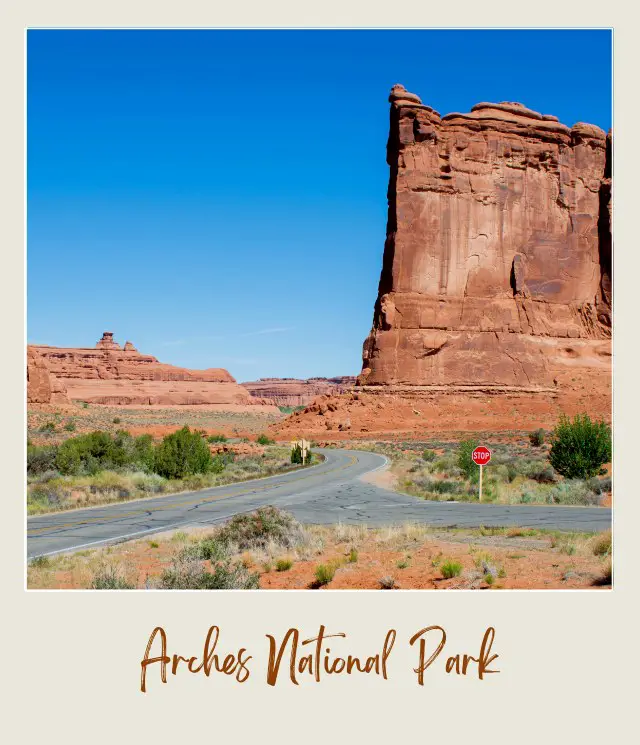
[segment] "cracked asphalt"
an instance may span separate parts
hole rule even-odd
[[[251,511],[263,505],[271,504],[292,512],[300,522],[313,524],[354,523],[376,526],[417,522],[439,527],[515,526],[589,532],[601,531],[611,527],[611,509],[605,508],[486,504],[425,501],[376,486],[362,480],[361,476],[387,465],[385,457],[371,452],[318,449],[327,459],[319,465],[272,477],[192,492],[126,502],[100,507],[30,517],[27,521],[27,558],[31,559],[40,556],[80,550],[142,537],[177,528],[210,525],[223,522],[236,514]]]

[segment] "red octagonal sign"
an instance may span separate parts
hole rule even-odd
[[[472,460],[478,465],[485,465],[490,462],[491,457],[491,453],[489,449],[484,446],[479,446],[473,451],[472,456]]]

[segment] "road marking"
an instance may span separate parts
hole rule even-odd
[[[207,504],[214,501],[252,493],[263,492],[293,483],[297,483],[315,476],[315,472],[281,483],[272,484],[255,488],[251,488],[226,494],[217,494],[207,498],[200,497],[192,500],[176,502],[144,510],[135,511],[108,517],[89,518],[79,521],[45,526],[38,528],[27,529],[27,537],[38,537],[56,531],[72,529],[95,523],[107,523],[154,512],[192,506],[196,504]],[[326,474],[337,472],[353,465],[357,462],[357,456],[348,456],[349,459],[347,463],[324,472]],[[105,509],[109,508],[108,504]]]

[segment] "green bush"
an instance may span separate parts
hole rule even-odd
[[[552,435],[552,445],[549,457],[552,466],[560,474],[570,479],[580,478],[585,479],[593,477],[601,473],[603,465],[611,460],[612,443],[610,427],[602,420],[592,421],[588,415],[584,414],[575,416],[572,422],[567,416],[562,415]]]
[[[68,421],[64,426],[64,430],[67,431],[72,432],[76,430],[76,426],[75,422],[71,421]]]
[[[226,442],[227,442],[227,437],[223,434],[213,434],[215,435],[211,435],[206,438],[209,443]]]
[[[287,571],[293,566],[293,561],[288,558],[284,558],[276,561],[276,566],[275,564],[276,571],[280,572]]]
[[[155,471],[166,478],[178,479],[197,473],[206,473],[210,471],[212,466],[211,454],[207,445],[199,433],[191,431],[187,425],[181,429],[164,437],[162,442],[158,445],[155,451],[154,466]]]
[[[48,422],[47,422],[41,426],[39,431],[42,433],[54,433],[56,430],[56,425],[54,422],[50,421]]]
[[[291,454],[291,464],[303,464],[302,449],[300,445],[296,444],[292,449]]]
[[[433,450],[425,449],[422,454],[422,459],[427,462],[432,462],[436,460],[437,456],[437,455]]]
[[[545,429],[540,428],[528,434],[530,442],[533,447],[540,447],[544,444],[545,440]]]
[[[470,479],[477,477],[478,467],[472,460],[472,454],[476,447],[477,448],[479,443],[474,440],[466,440],[459,443],[456,461],[457,465],[467,478]]]
[[[115,424],[120,424],[121,422],[121,418],[119,417],[114,417],[112,421]]]
[[[440,568],[443,578],[448,579],[455,577],[460,575],[462,571],[462,565],[458,562],[449,560],[441,564]]]
[[[266,435],[262,434],[256,439],[256,443],[264,446],[269,445],[275,444],[275,441],[271,439]]]
[[[315,578],[317,586],[323,586],[329,584],[333,579],[336,571],[339,566],[339,564],[335,562],[329,562],[325,564],[319,564],[315,570]]]
[[[64,475],[94,474],[101,470],[115,470],[135,466],[137,470],[152,470],[153,462],[153,443],[150,435],[145,435],[135,438],[125,431],[120,430],[113,437],[109,432],[97,431],[68,439],[58,447],[55,464],[57,469]]]
[[[313,456],[311,449],[309,448],[307,451],[304,461],[305,465],[308,465],[312,462]]]
[[[58,448],[55,446],[27,446],[27,474],[30,476],[39,475],[49,471],[54,471],[56,467],[56,459]]]

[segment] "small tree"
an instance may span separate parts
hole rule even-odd
[[[312,453],[311,448],[308,448],[306,454],[304,461],[306,465],[309,465],[312,461]]]
[[[474,440],[466,440],[459,443],[457,458],[457,465],[463,472],[468,479],[473,479],[477,474],[477,466],[472,459],[472,454],[476,447],[478,447],[478,442]]]
[[[155,448],[154,469],[158,474],[167,478],[180,478],[197,473],[206,473],[211,470],[212,464],[211,454],[205,441],[198,432],[191,432],[188,426],[164,437],[163,441]]]
[[[303,464],[302,448],[298,443],[292,448],[291,455],[291,464]]]
[[[567,416],[562,415],[552,435],[552,445],[549,455],[550,463],[556,471],[567,478],[589,478],[599,474],[603,465],[611,460],[612,444],[611,429],[603,420],[592,421],[588,415],[584,414],[575,416],[572,422]]]
[[[270,445],[274,444],[274,440],[270,439],[267,435],[263,434],[262,434],[256,439],[256,443],[263,446]]]

